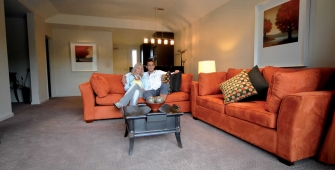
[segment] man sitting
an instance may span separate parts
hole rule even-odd
[[[170,86],[166,83],[162,83],[161,79],[163,74],[164,76],[167,72],[160,70],[155,70],[155,64],[153,59],[149,59],[147,62],[146,68],[149,70],[143,74],[143,81],[146,81],[146,84],[149,85],[145,87],[145,91],[143,94],[144,99],[146,100],[150,97],[157,96],[161,96],[164,102],[166,98],[168,93],[169,87]],[[122,83],[125,84],[127,83],[125,77],[125,75],[122,80]],[[178,70],[177,70],[174,72],[170,74],[178,73],[180,71]],[[131,73],[126,73],[129,74]]]

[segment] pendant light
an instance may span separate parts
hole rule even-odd
[[[164,38],[163,25],[163,14],[164,8],[162,8],[154,7],[155,13],[155,32],[154,36],[150,38],[150,42],[151,44],[155,44],[157,39],[157,44],[162,44],[166,45],[171,44],[169,45],[174,45],[174,40],[172,39],[169,40]],[[161,39],[160,37],[158,38],[156,27],[156,11],[158,10],[162,11],[161,22]],[[144,39],[144,43],[146,44],[149,43],[149,38],[145,37]]]

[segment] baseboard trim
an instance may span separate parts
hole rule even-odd
[[[41,102],[41,104],[46,102],[49,101],[49,98],[45,98],[47,99],[41,100],[40,104]]]
[[[8,113],[4,115],[0,116],[0,122],[14,116],[14,113],[10,112],[11,113]]]
[[[50,98],[46,98],[46,99],[41,100],[38,102],[31,102],[31,105],[35,105],[44,103],[50,100],[48,99]]]

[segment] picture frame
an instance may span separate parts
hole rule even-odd
[[[91,42],[70,42],[70,51],[71,57],[72,71],[97,71],[97,51],[96,44]]]
[[[297,42],[285,43],[278,45],[266,47],[263,47],[263,42],[265,38],[264,34],[265,30],[264,23],[265,23],[264,12],[268,10],[288,2],[292,0],[267,0],[255,6],[255,28],[254,51],[254,65],[258,65],[260,67],[270,66],[285,67],[303,67],[307,65],[308,52],[309,30],[309,18],[311,0],[299,0],[299,14],[298,27],[299,29],[297,33],[298,38]],[[276,26],[273,22],[272,26]]]

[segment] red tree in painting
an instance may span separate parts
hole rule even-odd
[[[284,33],[288,32],[288,39],[292,39],[292,34],[293,30],[298,30],[299,20],[299,0],[290,0],[290,1],[281,5],[276,16],[276,22],[275,24],[280,31]]]
[[[267,37],[266,36],[266,34],[270,32],[272,28],[272,22],[268,19],[264,19],[264,23],[263,38]]]
[[[75,46],[75,53],[76,59],[78,62],[80,58],[86,58],[87,55],[89,55],[89,51],[88,50],[89,46]]]

